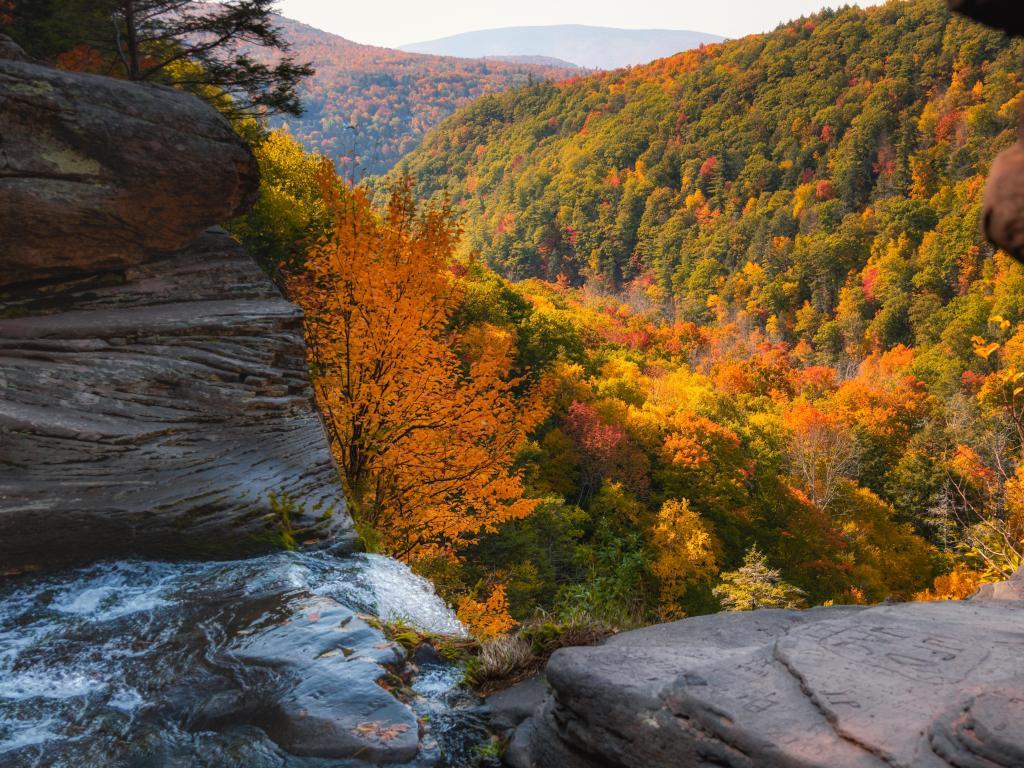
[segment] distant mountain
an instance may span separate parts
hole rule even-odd
[[[610,69],[642,64],[683,51],[724,40],[721,36],[692,31],[654,29],[648,30],[622,29],[577,25],[558,25],[554,26],[513,27],[470,32],[430,41],[400,46],[402,51],[473,58],[500,56],[534,56],[555,57],[587,68]]]
[[[523,64],[528,64],[551,67],[574,69],[584,69],[578,65],[555,57],[536,55],[496,55],[481,57],[487,61],[498,61]]]
[[[312,62],[317,73],[301,85],[300,94],[306,112],[301,118],[287,118],[289,128],[305,145],[334,159],[343,174],[368,175],[384,173],[418,144],[424,133],[475,98],[532,82],[560,80],[581,74],[578,68],[565,62],[480,60],[424,55],[359,44],[279,15],[274,20],[294,47],[290,53],[298,60]],[[261,50],[253,48],[249,53],[258,58]]]

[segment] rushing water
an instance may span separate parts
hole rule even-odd
[[[280,553],[240,562],[172,563],[141,561],[111,561],[56,575],[19,579],[0,586],[0,765],[4,768],[215,766],[274,767],[341,766],[344,762],[290,757],[254,725],[216,721],[217,703],[227,697],[242,700],[273,689],[277,683],[271,670],[238,664],[226,650],[235,632],[297,595],[331,597],[349,609],[390,619],[400,618],[423,630],[455,634],[465,631],[429,583],[393,560],[369,554],[340,558],[324,553]],[[414,683],[416,712],[429,724],[420,765],[472,766],[475,747],[487,737],[473,700],[458,688],[459,669],[438,665],[423,669]]]

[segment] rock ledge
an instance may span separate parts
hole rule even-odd
[[[551,659],[546,674],[553,690],[541,708],[516,731],[507,759],[516,768],[540,767],[733,768],[1020,768],[1024,757],[1024,574],[986,589],[969,601],[886,605],[869,608],[823,608],[800,612],[779,610],[700,617],[618,635],[599,647],[561,649]]]

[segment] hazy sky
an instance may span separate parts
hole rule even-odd
[[[510,26],[576,23],[612,27],[686,29],[737,37],[770,29],[780,23],[827,6],[842,6],[845,0],[377,0],[278,0],[284,15],[358,42],[392,47],[473,30]],[[859,0],[859,6],[875,4],[875,0]]]

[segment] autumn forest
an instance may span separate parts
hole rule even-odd
[[[313,387],[363,549],[398,557],[430,580],[478,637],[492,637],[538,621],[620,629],[724,610],[963,598],[981,583],[1005,578],[1024,562],[1024,271],[985,241],[978,224],[985,176],[995,155],[1015,140],[1023,94],[1020,43],[950,14],[941,0],[912,0],[824,12],[754,35],[624,70],[583,74],[525,65],[462,63],[396,53],[393,61],[359,50],[359,72],[340,71],[321,49],[314,64],[331,75],[301,87],[308,115],[267,121],[225,110],[258,156],[263,181],[256,207],[228,227],[303,312]],[[94,71],[110,61],[69,29],[55,29],[39,52],[67,68]],[[297,26],[306,53],[327,43]]]

